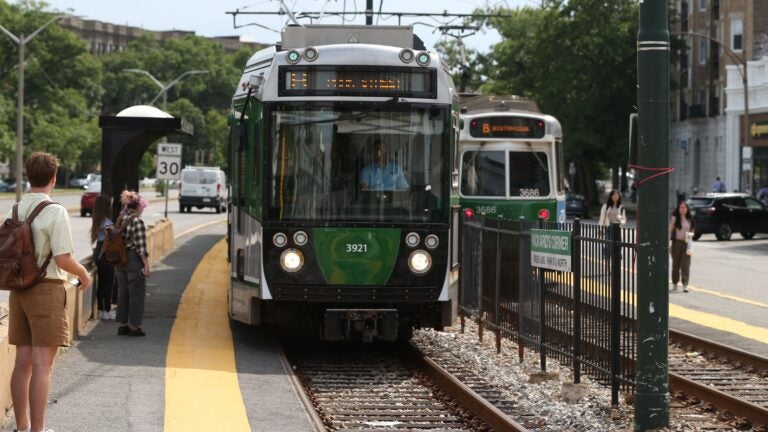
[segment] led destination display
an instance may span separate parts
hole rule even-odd
[[[282,67],[280,90],[280,96],[347,95],[371,95],[392,96],[396,95],[434,98],[436,91],[435,75],[432,69],[418,68],[382,68],[378,70],[311,67]]]
[[[523,117],[505,116],[490,116],[488,117],[476,118],[470,121],[470,136],[478,138],[542,138],[545,133],[545,125],[542,120]]]

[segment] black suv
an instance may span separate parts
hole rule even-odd
[[[729,240],[734,232],[739,232],[744,239],[750,239],[757,233],[768,233],[768,211],[764,205],[753,196],[742,193],[709,193],[692,197],[687,202],[692,211],[695,227],[694,240],[698,240],[702,234],[714,233],[718,240]]]

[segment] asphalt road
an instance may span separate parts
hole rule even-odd
[[[80,261],[93,253],[90,238],[91,217],[81,217],[79,211],[81,194],[51,195],[52,200],[61,204],[70,210],[70,219],[75,249],[75,257]],[[172,222],[175,236],[201,225],[218,220],[226,220],[226,213],[218,214],[211,209],[193,209],[193,213],[179,213],[178,196],[178,190],[171,190],[168,201],[168,217]],[[144,220],[148,225],[156,222],[163,218],[165,210],[165,201],[153,191],[142,191],[142,193],[150,202],[143,215]],[[5,216],[16,202],[12,194],[7,194],[7,197],[0,198],[0,215]],[[8,291],[0,291],[0,302],[7,302]]]
[[[758,234],[751,240],[745,240],[735,233],[730,241],[718,241],[713,234],[704,234],[693,246],[689,292],[676,291],[670,292],[670,328],[690,333],[768,357],[768,234]],[[635,227],[636,220],[629,219],[627,226]],[[586,223],[598,223],[593,218]]]

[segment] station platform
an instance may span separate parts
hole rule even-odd
[[[209,226],[177,240],[177,248],[153,268],[147,286],[146,311],[143,326],[147,337],[117,336],[118,322],[97,320],[74,344],[59,355],[55,365],[45,425],[57,432],[84,431],[315,431],[301,400],[289,368],[282,359],[279,345],[268,329],[230,324],[227,312],[227,288],[229,273],[226,260],[225,223]],[[12,431],[16,422],[11,411],[5,419],[3,431]]]

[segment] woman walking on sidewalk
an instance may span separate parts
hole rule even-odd
[[[122,230],[122,234],[125,241],[127,260],[123,266],[117,269],[118,283],[119,287],[118,300],[117,321],[124,324],[118,328],[118,335],[145,336],[145,332],[140,327],[143,319],[146,288],[146,280],[149,276],[149,271],[146,232],[146,227],[141,215],[148,202],[137,193],[125,190],[121,194],[121,201],[123,209],[117,223]]]
[[[680,201],[673,212],[669,225],[669,236],[672,241],[670,249],[670,253],[672,258],[672,275],[673,291],[678,290],[678,283],[682,278],[683,292],[688,292],[688,285],[690,273],[691,255],[690,243],[692,239],[694,231],[694,223],[688,206],[685,201]]]
[[[111,208],[111,196],[102,194],[95,199],[92,218],[91,235],[91,243],[95,242],[95,246],[93,250],[93,259],[97,266],[97,273],[98,277],[97,290],[98,319],[115,320],[116,316],[116,311],[112,309],[112,294],[114,285],[115,271],[114,266],[102,260],[100,256],[105,236],[105,229],[114,224],[110,218]]]

